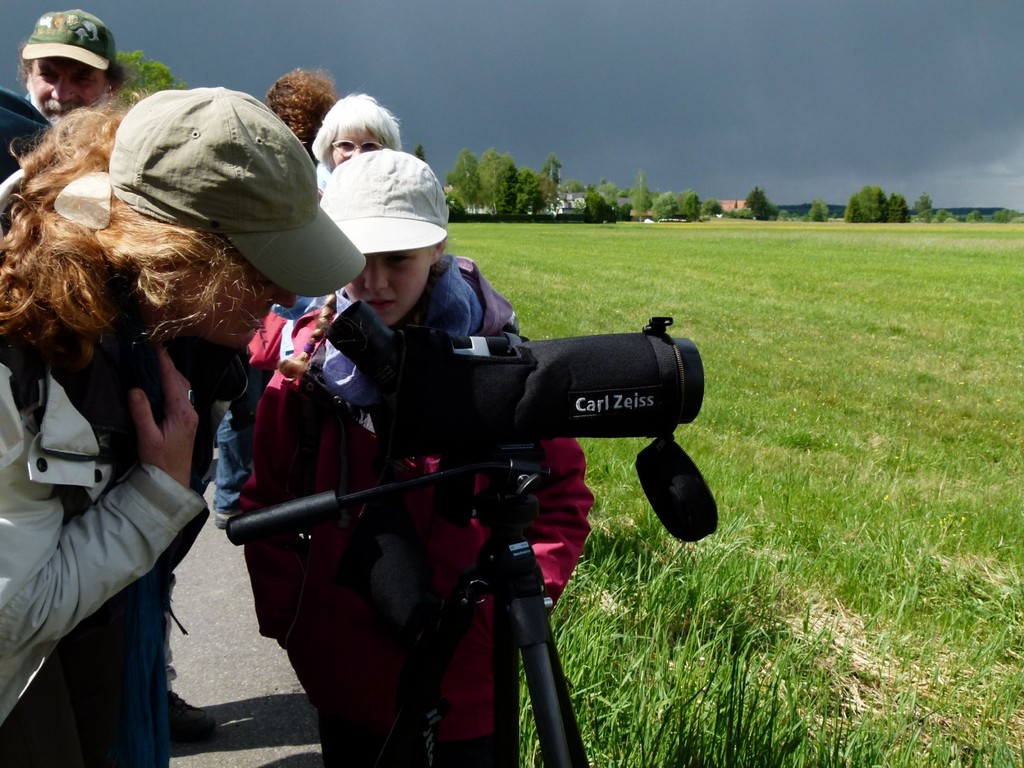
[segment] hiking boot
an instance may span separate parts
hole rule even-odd
[[[227,527],[228,520],[240,514],[241,510],[237,508],[233,508],[229,510],[217,510],[215,514],[215,523],[216,527],[223,530]]]
[[[236,507],[226,510],[218,509],[213,519],[215,525],[222,530],[227,527],[227,521],[234,517],[242,514],[242,510]]]
[[[175,693],[169,690],[168,696],[169,731],[171,740],[182,742],[200,741],[208,738],[212,735],[216,725],[214,718],[202,709],[192,706]]]

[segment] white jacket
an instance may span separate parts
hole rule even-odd
[[[62,387],[48,373],[40,388],[45,410],[41,425],[36,425],[31,406],[19,410],[11,390],[11,369],[0,363],[0,723],[8,715],[37,670],[60,639],[114,595],[150,570],[184,525],[205,507],[203,498],[153,466],[136,463],[122,478],[113,478],[113,461],[102,457],[96,431],[70,401]],[[65,506],[71,512],[85,511],[64,524]]]

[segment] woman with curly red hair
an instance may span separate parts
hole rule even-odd
[[[247,343],[272,303],[293,304],[297,295],[337,289],[361,270],[364,258],[319,207],[313,166],[296,137],[264,105],[247,95],[219,88],[160,92],[143,100],[124,115],[113,109],[76,109],[50,130],[33,152],[21,159],[25,179],[10,200],[10,229],[0,244],[0,591],[0,765],[45,766],[168,765],[166,677],[163,662],[166,577],[176,536],[206,505],[190,487],[191,472],[210,454],[210,413],[215,400],[231,400],[222,389],[236,348]]]

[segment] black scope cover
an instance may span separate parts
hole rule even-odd
[[[521,443],[558,437],[658,437],[672,433],[676,425],[692,421],[700,410],[704,386],[703,368],[698,351],[690,339],[675,340],[663,334],[612,334],[529,342],[516,341],[505,345],[491,343],[487,346],[504,350],[498,354],[456,354],[465,341],[428,328],[410,327],[398,333],[399,376],[384,426],[378,432],[387,442],[391,455],[415,455],[469,447]]]

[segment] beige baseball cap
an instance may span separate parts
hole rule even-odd
[[[221,88],[160,91],[142,100],[129,111],[118,128],[109,171],[115,196],[136,210],[155,219],[226,236],[252,265],[281,288],[305,296],[328,295],[354,279],[364,268],[364,256],[320,207],[313,162],[293,132],[262,103],[250,95]]]

